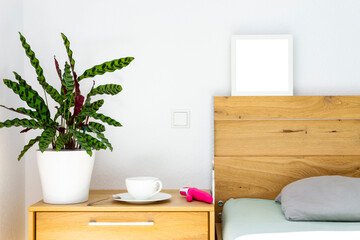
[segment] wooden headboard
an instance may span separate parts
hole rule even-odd
[[[220,201],[224,202],[230,198],[239,198],[244,197],[251,198],[274,199],[279,193],[283,187],[292,182],[307,177],[325,175],[338,175],[360,177],[360,96],[263,96],[259,97],[246,96],[242,97],[214,97],[214,142],[215,194],[216,214],[222,211],[218,203]],[[221,220],[216,216],[217,222]]]

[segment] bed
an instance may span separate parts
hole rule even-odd
[[[273,205],[273,214],[282,217],[279,211],[279,206],[272,201],[280,192],[284,186],[297,180],[315,176],[332,175],[338,175],[352,177],[360,177],[360,96],[250,96],[238,97],[214,97],[214,143],[215,195],[217,230],[218,240],[224,235],[224,240],[237,239],[232,235],[230,236],[228,228],[235,221],[228,217],[236,210],[227,210],[227,205],[236,199],[252,201],[270,201]],[[326,234],[345,236],[349,239],[347,235],[357,233],[360,229],[359,223],[299,223],[307,225],[287,230],[280,226],[278,231],[263,230],[260,221],[254,221],[244,218],[235,220],[253,225],[246,225],[237,226],[240,230],[239,239],[254,239],[251,237],[261,237],[261,234],[269,234],[279,239],[295,232],[302,238],[310,238],[306,235]],[[241,231],[253,228],[258,231],[248,233]],[[283,219],[285,224],[294,224]],[[266,224],[271,230],[276,227]],[[260,219],[262,212],[260,212],[256,219]],[[246,216],[239,212],[238,216]],[[265,239],[271,239],[268,235]]]

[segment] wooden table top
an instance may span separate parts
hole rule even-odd
[[[181,196],[178,190],[163,190],[162,192],[168,193],[172,195],[171,199],[147,204],[135,204],[117,201],[110,199],[96,203],[91,206],[87,206],[88,203],[94,201],[102,199],[109,197],[114,194],[123,193],[127,190],[91,190],[89,196],[89,200],[86,202],[74,204],[45,204],[42,200],[30,206],[28,210],[31,212],[40,211],[201,211],[214,212],[214,205],[208,203],[197,201],[187,202],[185,197]]]

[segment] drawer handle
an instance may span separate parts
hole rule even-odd
[[[153,221],[143,222],[97,222],[93,220],[88,223],[89,226],[153,226],[154,224],[154,222]]]

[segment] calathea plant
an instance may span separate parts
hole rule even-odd
[[[35,129],[42,129],[41,135],[35,138],[30,140],[18,157],[19,161],[30,147],[38,143],[40,151],[44,152],[51,144],[53,149],[57,151],[64,149],[76,149],[83,148],[91,157],[93,149],[97,150],[104,149],[113,149],[111,144],[104,136],[105,127],[102,123],[118,127],[122,126],[119,122],[98,112],[100,108],[104,103],[103,99],[95,101],[90,100],[94,95],[102,94],[117,95],[122,89],[121,85],[113,84],[106,84],[95,87],[95,81],[89,93],[85,97],[80,90],[80,83],[82,80],[106,73],[121,69],[129,64],[135,58],[131,57],[122,58],[106,62],[88,69],[78,76],[75,71],[75,63],[68,38],[61,33],[69,60],[69,63],[65,62],[63,73],[60,69],[58,62],[54,56],[55,66],[60,81],[60,92],[46,82],[43,72],[38,60],[23,35],[19,32],[21,42],[26,54],[30,60],[31,65],[35,68],[38,82],[44,90],[45,101],[18,73],[14,72],[16,81],[12,81],[7,79],[3,80],[4,84],[22,99],[31,110],[23,107],[17,108],[12,108],[1,105],[0,106],[7,109],[27,116],[29,118],[17,118],[0,123],[0,128],[5,127],[23,127],[22,133]],[[48,94],[56,103],[56,113],[54,117],[51,117],[47,98]],[[95,118],[98,121],[90,121]]]

